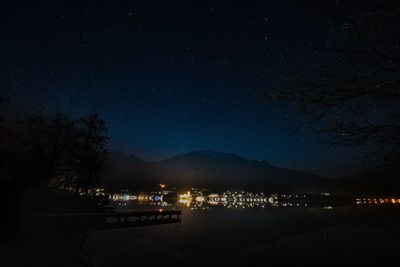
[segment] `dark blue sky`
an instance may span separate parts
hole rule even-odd
[[[287,132],[296,117],[295,112],[265,103],[263,95],[272,92],[300,73],[314,73],[330,63],[330,55],[324,52],[344,37],[341,29],[329,21],[326,15],[312,3],[296,1],[147,1],[68,1],[63,4],[59,1],[15,3],[2,3],[1,78],[1,92],[15,104],[47,112],[61,111],[75,117],[97,112],[106,120],[111,138],[110,146],[149,160],[158,160],[172,155],[195,150],[215,150],[235,153],[251,159],[264,159],[276,165],[330,175],[339,173],[348,157],[336,148],[318,145],[318,137],[305,127],[293,135]]]

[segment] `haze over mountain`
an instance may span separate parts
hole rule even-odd
[[[313,174],[277,167],[265,161],[249,160],[234,154],[211,151],[196,151],[174,156],[158,162],[144,162],[132,155],[128,156],[117,150],[111,150],[109,156],[109,166],[104,181],[105,187],[116,190],[123,188],[135,189],[142,188],[160,183],[167,183],[182,188],[196,186],[202,186],[217,189],[221,188],[246,189],[270,191],[320,191],[320,189],[330,183],[330,179],[324,178]]]

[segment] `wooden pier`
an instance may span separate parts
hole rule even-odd
[[[29,221],[29,223],[33,223],[48,224],[55,227],[59,227],[65,230],[92,231],[106,230],[119,228],[132,227],[155,225],[179,223],[181,220],[182,211],[178,210],[158,210],[154,211],[135,211],[113,212],[91,213],[68,213],[37,215],[28,216],[23,219]]]

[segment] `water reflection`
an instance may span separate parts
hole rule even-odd
[[[327,210],[343,206],[353,206],[368,205],[372,206],[383,205],[400,205],[400,198],[353,198],[336,196],[329,193],[313,194],[268,194],[243,191],[227,191],[220,193],[212,193],[207,190],[202,190],[194,188],[185,192],[178,193],[165,190],[158,192],[141,193],[136,195],[125,192],[121,194],[116,194],[109,196],[113,204],[121,207],[130,206],[151,206],[177,208],[182,208],[194,210],[205,210],[220,207],[230,209],[240,209],[263,208],[271,207],[272,208],[321,208]]]
[[[242,191],[226,191],[222,193],[208,193],[198,190],[190,190],[183,193],[173,195],[160,192],[152,192],[147,194],[131,195],[112,195],[111,198],[113,202],[120,206],[126,206],[130,204],[141,206],[152,206],[178,208],[188,208],[192,210],[203,210],[220,207],[230,209],[247,209],[256,208],[279,207],[287,208],[294,207],[318,207],[326,209],[331,209],[334,207],[357,204],[357,201],[349,198],[340,197],[325,193],[316,195],[300,194],[272,194],[268,195],[263,193],[257,193]]]
[[[320,194],[271,194],[240,191],[229,191],[214,193],[210,191],[192,190],[165,194],[161,192],[150,192],[127,196],[117,196],[113,204],[124,203],[131,209],[168,209],[175,208],[184,210],[182,222],[175,225],[165,225],[154,227],[126,228],[119,230],[97,232],[93,234],[90,243],[94,252],[90,258],[100,266],[116,266],[131,266],[133,250],[136,263],[148,264],[148,259],[154,257],[154,251],[163,258],[164,265],[187,265],[194,262],[204,265],[211,263],[221,266],[230,265],[239,265],[248,266],[268,258],[268,263],[289,263],[293,264],[308,263],[311,258],[319,264],[336,259],[342,262],[348,259],[370,261],[374,259],[382,259],[390,253],[395,256],[396,245],[400,239],[398,230],[400,211],[397,206],[398,198],[381,198],[388,200],[381,203],[373,198],[341,198],[328,193]],[[378,247],[371,244],[380,244]]]

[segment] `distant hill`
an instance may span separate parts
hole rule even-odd
[[[265,161],[249,160],[234,154],[211,151],[196,151],[171,157],[162,161],[156,162],[145,162],[140,160],[133,156],[128,156],[117,150],[112,150],[109,156],[109,167],[104,180],[105,186],[112,189],[129,188],[146,188],[147,185],[153,185],[159,183],[165,183],[177,186],[182,188],[196,186],[202,186],[217,189],[245,189],[269,191],[303,191],[312,192],[321,190],[331,183],[330,179],[307,173],[288,169],[280,168],[272,165]]]

